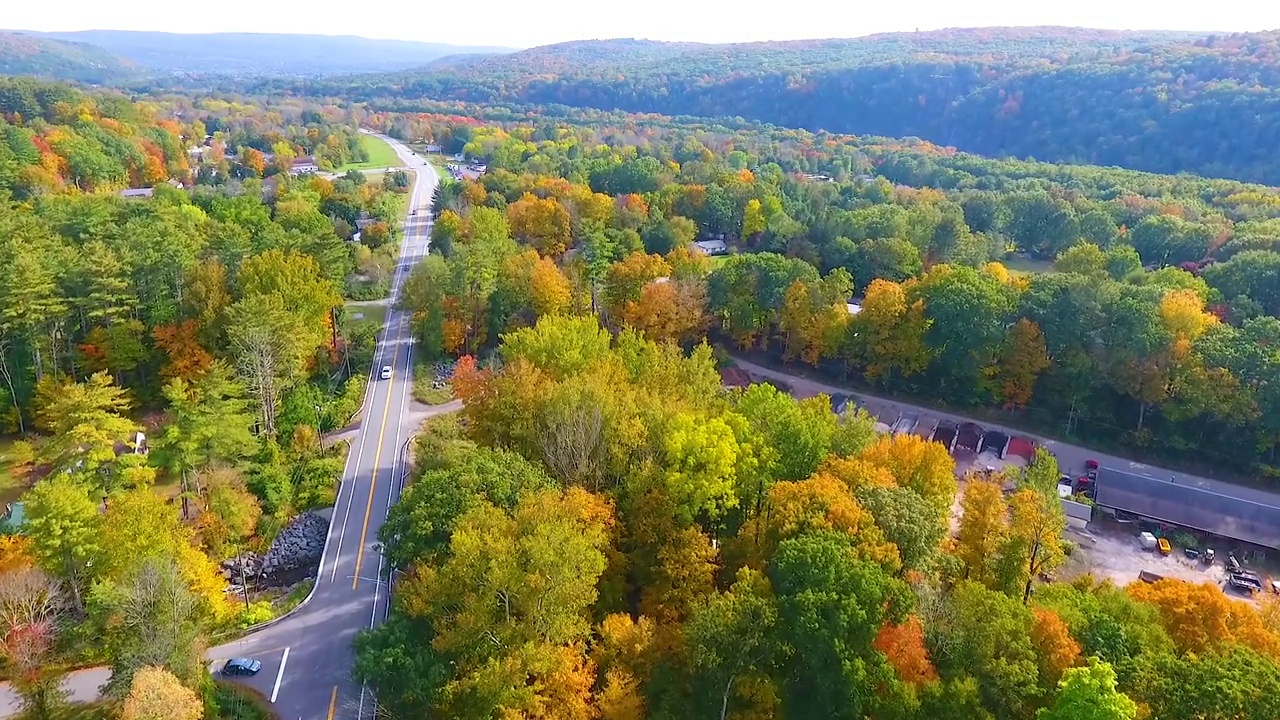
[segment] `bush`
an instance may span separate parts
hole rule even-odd
[[[36,455],[34,447],[31,442],[23,440],[17,440],[12,443],[4,454],[3,458],[15,471],[20,468],[24,470],[34,462]]]
[[[247,628],[273,619],[277,615],[270,602],[264,601],[253,602],[248,608],[241,611],[237,620],[238,624],[241,628]]]
[[[277,609],[278,614],[282,615],[286,613],[300,605],[310,592],[314,585],[314,579],[309,578],[304,580],[292,589],[279,603]]]
[[[330,429],[336,429],[344,427],[355,415],[360,409],[368,383],[368,377],[362,373],[349,378],[343,386],[341,394],[331,401],[325,410],[325,428]]]
[[[434,416],[424,422],[415,440],[413,451],[413,464],[416,471],[423,472],[449,466],[456,460],[459,454],[475,447],[464,435],[456,413]]]
[[[206,720],[280,720],[280,716],[270,708],[269,701],[262,694],[247,686],[214,680],[204,690],[203,695]]]
[[[295,471],[296,483],[294,497],[295,507],[299,511],[332,506],[336,501],[337,482],[340,477],[343,461],[338,458],[325,457],[301,462]]]

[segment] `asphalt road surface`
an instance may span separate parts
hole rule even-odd
[[[375,717],[372,694],[351,679],[353,639],[359,630],[373,627],[387,615],[387,580],[390,570],[379,551],[377,535],[390,507],[398,497],[404,473],[403,447],[414,428],[405,421],[412,394],[413,371],[411,334],[408,316],[394,307],[409,269],[428,253],[430,204],[437,177],[431,165],[398,142],[385,137],[417,178],[403,235],[401,255],[393,280],[386,322],[376,354],[359,430],[348,457],[313,595],[305,607],[283,621],[239,641],[213,649],[209,654],[215,664],[229,657],[245,656],[263,661],[263,669],[248,682],[270,697],[284,720],[361,720]],[[379,376],[383,366],[392,368],[392,378],[383,381]]]
[[[249,657],[263,662],[259,674],[242,680],[270,697],[283,720],[363,720],[375,717],[373,696],[350,677],[353,660],[352,642],[357,632],[381,622],[388,612],[387,583],[390,569],[379,552],[377,534],[391,506],[399,496],[404,474],[403,449],[423,413],[408,414],[412,393],[412,344],[408,316],[394,307],[409,269],[427,254],[430,234],[430,203],[438,177],[430,164],[393,139],[385,138],[417,178],[404,228],[401,255],[393,280],[388,313],[374,360],[359,429],[346,462],[314,591],[307,604],[282,621],[233,643],[214,648],[207,653],[211,666],[219,667],[230,657]],[[74,701],[92,701],[110,672],[97,668],[70,674],[65,683]],[[0,686],[0,719],[17,713],[16,700],[5,686]],[[382,366],[392,367],[392,377],[386,381],[379,378]]]

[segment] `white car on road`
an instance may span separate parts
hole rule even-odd
[[[380,378],[383,380],[389,380],[392,376],[392,368],[389,366],[383,366],[380,373]]]

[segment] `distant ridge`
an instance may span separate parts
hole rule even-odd
[[[981,155],[1115,166],[1161,173],[1185,172],[1280,186],[1280,157],[1274,152],[1280,133],[1280,31],[1245,33],[1104,30],[1055,27],[993,27],[882,34],[856,38],[722,44],[674,43],[629,39],[574,41],[506,54],[453,58],[412,71],[259,87],[262,93],[278,88],[379,103],[380,107],[412,109],[419,98],[510,106],[556,106],[720,119],[737,118],[792,128],[897,138],[915,137]]]
[[[0,75],[27,75],[51,79],[79,81],[98,84],[120,80],[135,74],[137,69],[133,64],[113,55],[101,47],[82,42],[74,42],[41,37],[26,33],[0,31]]]
[[[470,46],[395,40],[383,40],[349,36],[303,35],[268,33],[174,33],[112,30],[88,30],[69,32],[20,32],[31,37],[91,44],[122,58],[126,58],[150,73],[247,76],[264,75],[309,77],[368,72],[390,72],[423,66],[443,56],[511,52],[511,48]]]

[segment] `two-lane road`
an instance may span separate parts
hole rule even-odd
[[[406,412],[412,397],[413,370],[411,330],[408,316],[395,307],[403,284],[412,266],[428,254],[430,204],[437,178],[433,168],[403,145],[384,136],[417,177],[404,229],[400,260],[393,278],[387,317],[375,355],[358,434],[351,446],[311,601],[294,615],[238,642],[216,648],[209,654],[215,661],[235,656],[249,656],[263,661],[263,669],[249,682],[269,696],[285,720],[361,720],[375,716],[371,694],[350,678],[353,661],[352,641],[358,631],[374,626],[385,617],[388,605],[387,580],[390,570],[379,551],[378,531],[401,490],[403,447],[413,429],[405,425]],[[382,367],[391,367],[391,378],[380,379]]]
[[[417,178],[404,228],[401,254],[393,280],[387,317],[376,352],[358,431],[347,458],[314,590],[305,605],[279,622],[242,639],[210,650],[207,657],[215,667],[230,657],[251,657],[264,664],[257,676],[243,680],[269,697],[284,720],[364,720],[374,718],[373,697],[351,678],[353,660],[352,641],[358,632],[384,620],[388,609],[387,578],[391,572],[378,549],[378,531],[401,490],[403,447],[414,429],[406,411],[411,401],[413,374],[411,331],[408,317],[394,306],[411,267],[427,255],[430,231],[430,203],[438,178],[432,166],[400,143],[384,137]],[[104,667],[70,673],[65,683],[74,701],[92,701],[98,696],[97,689],[110,675]],[[17,713],[17,698],[0,683],[0,719]],[[390,379],[380,377],[383,366],[392,368]]]

